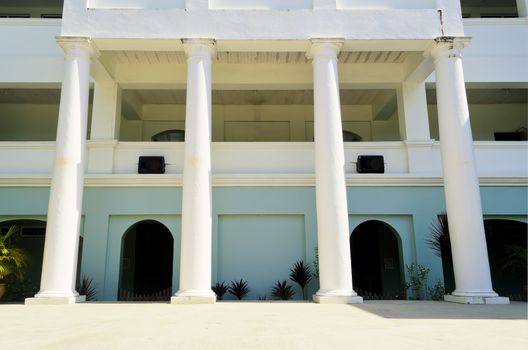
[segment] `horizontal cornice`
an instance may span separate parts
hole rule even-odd
[[[213,187],[291,187],[306,186],[311,187],[315,186],[315,178],[313,174],[214,174],[213,179]],[[173,174],[90,174],[85,176],[85,187],[182,187],[182,176]],[[443,186],[443,180],[441,176],[409,174],[347,174],[346,179],[347,186],[351,187],[368,186],[391,187],[410,187]],[[0,187],[49,187],[51,183],[51,176],[44,174],[0,174]],[[528,186],[528,177],[479,177],[480,186]]]

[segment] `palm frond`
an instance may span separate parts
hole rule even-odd
[[[426,239],[426,243],[433,251],[438,257],[442,257],[444,258],[451,259],[451,251],[450,236],[449,231],[447,213],[442,213],[436,217],[438,219],[431,224],[431,232],[430,237]]]
[[[230,294],[234,295],[238,300],[242,300],[250,291],[247,282],[242,279],[238,280],[240,281],[231,281],[230,286],[228,290]]]
[[[286,280],[282,281],[284,282],[277,281],[272,290],[272,295],[275,299],[284,300],[289,300],[293,298],[295,292],[294,291],[292,286],[288,285]]]
[[[2,280],[11,274],[20,280],[24,278],[25,272],[31,260],[29,255],[25,250],[18,248],[14,248],[10,246],[13,243],[11,238],[15,238],[13,235],[19,232],[20,228],[13,224],[5,235],[0,235],[0,280]]]
[[[217,299],[219,300],[223,300],[223,296],[228,292],[229,288],[229,287],[224,281],[220,283],[218,282],[213,286],[212,287],[213,292],[217,295]]]
[[[82,276],[82,278],[80,282],[76,287],[77,291],[80,295],[85,295],[86,299],[86,301],[91,301],[95,300],[95,298],[97,291],[95,283],[93,282],[93,278],[86,276]]]

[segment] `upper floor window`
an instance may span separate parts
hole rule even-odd
[[[461,0],[462,14],[464,18],[514,18],[519,17],[516,0]]]
[[[63,10],[63,0],[2,0],[0,3],[0,18],[61,18]]]

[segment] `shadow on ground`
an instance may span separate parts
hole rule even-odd
[[[384,318],[393,319],[464,319],[487,320],[526,320],[528,317],[527,302],[513,302],[508,305],[468,305],[444,302],[424,301],[366,301],[362,304],[355,304],[350,306]]]

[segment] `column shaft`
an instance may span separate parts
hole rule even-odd
[[[49,202],[40,291],[34,298],[26,299],[26,303],[72,303],[80,300],[75,289],[80,225],[82,206],[88,107],[90,60],[92,52],[88,39],[58,39],[65,50],[65,71],[62,85],[56,142],[56,150]]]
[[[460,53],[464,43],[450,38],[440,38],[432,52],[435,64],[436,74],[437,99],[440,139],[447,213],[448,217],[456,286],[456,290],[452,293],[452,300],[467,303],[486,303],[485,298],[493,298],[498,296],[492,288],[485,235],[484,230],[478,179],[475,166],[471,128],[463,74],[462,61]]]
[[[210,40],[188,40],[183,43],[187,57],[188,70],[187,83],[186,117],[185,128],[186,133],[185,142],[182,203],[181,257],[180,264],[180,283],[179,290],[172,299],[172,303],[212,303],[217,299],[211,288],[212,238],[212,198],[211,159],[211,62],[215,44]]]
[[[316,294],[314,298],[316,302],[347,303],[363,301],[352,289],[351,259],[349,245],[349,235],[348,214],[344,165],[344,153],[342,133],[341,114],[337,65],[337,57],[341,44],[340,40],[325,40],[312,40],[310,54],[313,59],[314,85],[314,133],[317,217],[319,264],[320,289]]]

